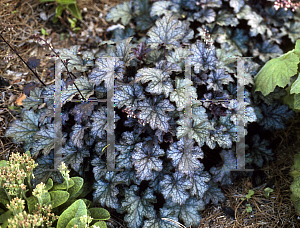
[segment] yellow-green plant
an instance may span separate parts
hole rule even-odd
[[[32,158],[28,150],[23,156],[21,155],[12,153],[8,161],[4,160],[0,161],[0,222],[2,228],[45,227],[53,227],[52,223],[58,219],[56,228],[75,227],[97,227],[106,228],[105,220],[109,219],[110,215],[108,211],[102,208],[90,208],[93,203],[86,199],[78,199],[76,198],[83,197],[89,193],[86,185],[81,177],[69,177],[69,171],[63,161],[59,167],[59,170],[64,179],[63,183],[54,183],[50,177],[46,183],[40,182],[33,190],[30,179],[34,178],[33,170],[37,165]]]
[[[58,20],[58,19],[62,14],[63,10],[67,9],[74,17],[80,20],[82,20],[82,17],[76,1],[77,0],[40,0],[40,2],[56,2],[57,6],[56,9],[55,13],[56,12],[55,16],[53,17],[53,21],[55,24]]]

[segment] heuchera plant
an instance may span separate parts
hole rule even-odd
[[[112,40],[100,43],[104,48],[92,51],[80,51],[80,46],[74,46],[69,49],[54,50],[53,55],[58,56],[64,61],[63,70],[75,77],[62,79],[62,97],[63,147],[61,151],[65,164],[86,179],[91,179],[91,170],[95,180],[93,186],[93,201],[125,215],[124,219],[130,228],[146,227],[174,227],[174,223],[162,218],[168,218],[182,223],[186,226],[197,227],[201,219],[200,211],[210,202],[217,204],[225,199],[219,185],[231,185],[230,170],[236,168],[235,142],[240,140],[236,135],[237,109],[239,104],[231,99],[236,99],[237,83],[236,59],[230,57],[247,55],[250,51],[261,63],[284,53],[275,42],[280,43],[279,27],[294,42],[297,38],[289,24],[293,14],[289,11],[277,11],[270,6],[261,7],[251,2],[224,0],[223,5],[221,0],[207,1],[188,1],[184,0],[160,1],[149,4],[147,0],[137,0],[122,3],[113,8],[106,16],[106,20],[117,22],[119,19],[126,28],[113,30]],[[42,181],[46,183],[50,176],[53,180],[62,184],[63,180],[57,172],[43,170],[52,168],[54,157],[54,122],[53,117],[54,85],[49,85],[44,87],[32,86],[26,88],[28,95],[23,102],[22,120],[16,120],[6,132],[6,136],[13,137],[16,142],[23,142],[24,150],[29,150],[39,165],[34,171],[34,185]],[[294,112],[277,100],[285,95],[279,88],[267,95],[248,90],[252,87],[259,65],[248,58],[245,62],[245,113],[243,117],[246,127],[253,122],[257,122],[266,130],[284,128],[287,120],[293,117]],[[103,171],[107,166],[105,158],[101,157],[103,149],[107,146],[107,107],[91,102],[73,103],[67,101],[74,98],[88,98],[106,99],[107,85],[111,79],[115,79],[115,154],[116,168],[124,171]],[[268,143],[256,135],[246,159],[250,163],[261,167],[264,161],[272,160]],[[191,85],[188,87],[191,98],[192,116],[190,126],[185,125],[185,103],[186,81]],[[204,167],[203,160],[206,154],[217,150],[221,150],[220,157],[221,164],[215,164],[211,167]],[[185,79],[185,62],[188,57],[191,61],[191,81]],[[136,31],[145,32],[148,36],[138,39],[134,29],[129,27],[130,22],[134,22]],[[250,32],[237,27],[239,20],[247,20]],[[264,42],[256,42],[255,37],[260,34]],[[207,100],[228,100],[228,102],[203,102]],[[192,27],[198,29],[199,33],[195,38]]]

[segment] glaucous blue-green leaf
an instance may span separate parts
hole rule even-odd
[[[259,34],[263,35],[267,30],[267,33],[271,33],[271,31],[267,26],[264,21],[264,20],[260,15],[253,11],[251,11],[250,14],[246,15],[245,14],[245,19],[249,20],[248,21],[248,25],[251,26],[250,33],[250,35],[251,37],[256,36]]]
[[[132,17],[131,14],[132,1],[127,1],[117,5],[110,10],[105,17],[106,21],[110,21],[117,22],[120,18],[122,23],[125,27],[127,25]]]
[[[32,152],[32,156],[37,157],[38,154],[41,149],[44,155],[48,155],[51,150],[54,149],[54,139],[55,135],[54,128],[54,124],[48,124],[46,125],[41,127],[39,131],[33,136],[34,142],[34,146]],[[63,144],[65,141],[66,133],[64,133],[63,136]]]
[[[100,180],[101,177],[105,175],[106,171],[103,171],[103,169],[107,169],[107,165],[105,161],[101,160],[99,157],[95,157],[91,162],[91,164],[93,167],[93,169],[94,177],[96,181]]]
[[[194,32],[191,28],[190,30],[190,22],[186,20],[182,22],[182,29],[184,34],[182,38],[181,37],[181,42],[186,45],[189,45],[190,44],[190,40],[194,38]]]
[[[140,180],[136,178],[136,173],[130,168],[131,169],[126,169],[123,171],[117,174],[116,175],[115,180],[119,182],[117,183],[126,184],[128,187],[130,184],[132,180],[135,184],[140,184],[141,182]],[[119,167],[116,165],[117,168],[121,168]]]
[[[198,21],[202,23],[206,22],[211,23],[215,21],[216,14],[214,10],[210,8],[202,8],[202,9],[194,14],[194,16],[196,19]]]
[[[85,66],[89,66],[93,67],[94,65],[94,61],[93,61],[95,58],[94,53],[90,51],[83,51],[81,52],[82,56],[83,64]]]
[[[281,28],[280,28],[282,32],[286,32],[293,43],[295,43],[298,38],[299,40],[300,36],[300,22],[298,21],[290,22],[292,21],[288,21],[284,23],[285,26]]]
[[[159,184],[164,178],[164,177],[166,174],[170,174],[170,176],[173,172],[170,171],[174,168],[170,162],[169,162],[165,164],[164,164],[163,168],[163,172],[153,171],[154,177],[149,183],[149,187],[153,188],[153,190],[157,192],[161,192],[162,188]]]
[[[209,149],[215,149],[216,144],[217,142],[219,146],[223,148],[231,148],[232,144],[232,142],[230,138],[230,136],[227,132],[227,128],[222,125],[218,127],[216,126],[214,126],[215,130],[210,130],[210,134],[207,138],[206,144],[211,148]]]
[[[33,91],[32,89],[30,92],[30,96],[28,96],[22,101],[23,105],[24,108],[28,110],[31,108],[33,108],[33,110],[36,110],[40,104],[44,103],[43,102],[41,98],[41,94],[42,92],[40,88],[39,87],[35,87]]]
[[[143,92],[143,87],[138,84],[139,83],[134,83],[133,85],[125,84],[120,86],[116,86],[115,91],[115,95],[114,100],[115,104],[118,108],[122,108],[123,106],[130,107],[134,109],[137,107],[137,102],[146,98]]]
[[[94,93],[93,88],[93,84],[89,82],[88,78],[86,77],[82,77],[75,79],[75,81],[74,81],[76,85],[85,99],[87,99]],[[74,84],[70,86],[64,85],[62,90],[61,99],[63,104],[65,104],[67,101],[72,100],[73,97],[79,93],[77,89]],[[79,98],[81,98],[81,95],[79,95]]]
[[[134,10],[134,14],[138,15],[138,16],[149,13],[150,9],[149,1],[147,0],[134,0],[133,6]]]
[[[134,36],[135,34],[135,33],[134,29],[133,29],[129,27],[124,28],[126,29],[118,28],[114,30],[113,29],[111,41],[112,40],[115,42],[119,42],[130,37]]]
[[[268,95],[269,93],[274,91],[275,87],[278,86],[283,88],[290,82],[290,78],[296,74],[298,69],[299,57],[295,54],[290,51],[288,53],[284,54],[277,58],[269,60],[260,70],[254,79],[256,88],[255,91],[261,91],[264,96]]]
[[[185,201],[189,198],[189,194],[186,190],[191,188],[192,184],[182,172],[176,171],[175,172],[175,173],[171,175],[165,175],[164,178],[159,184],[161,187],[161,192],[166,200],[170,198],[171,198],[172,202],[177,203],[181,205],[185,203]]]
[[[12,137],[15,141],[19,142],[26,141],[30,144],[33,140],[33,136],[37,133],[39,129],[38,124],[38,120],[39,116],[32,110],[24,110],[21,115],[22,119],[22,121],[18,120],[13,121],[10,127],[6,130],[5,137]]]
[[[130,44],[131,41],[133,37],[129,37],[129,38],[123,40],[119,42],[117,42],[116,47],[116,57],[122,57],[120,58],[125,64],[125,66],[129,66],[130,65],[130,61],[135,57],[131,50],[132,48],[132,44]]]
[[[259,123],[259,125],[264,127],[266,129],[270,129],[268,130],[275,129],[283,129],[287,126],[285,124],[287,121],[295,116],[295,112],[292,110],[290,110],[288,106],[278,101],[276,101],[270,106],[267,105],[263,103],[260,107],[262,114],[262,118]]]
[[[200,70],[206,71],[207,69],[211,70],[215,69],[217,59],[216,56],[216,51],[214,46],[213,45],[210,49],[206,48],[206,47],[205,43],[201,42],[202,41],[197,40],[196,44],[192,44],[191,51],[193,55],[193,56],[191,60],[191,65],[195,67],[194,68],[195,73],[200,73]]]
[[[267,149],[270,145],[269,141],[265,140],[260,141],[260,137],[258,134],[254,135],[251,141],[252,141],[250,153],[246,154],[245,158],[245,162],[248,163],[253,163],[262,168],[264,160],[267,162],[268,162],[271,160],[273,160],[272,155],[273,155],[272,150],[273,149]]]
[[[239,19],[244,19],[248,20],[248,15],[250,15],[252,11],[251,7],[250,6],[246,4],[246,6],[245,4],[237,14],[236,12],[236,17]]]
[[[257,117],[255,113],[254,108],[250,106],[247,106],[247,103],[244,102],[245,107],[244,105],[243,107],[243,103],[232,102],[229,104],[233,104],[234,105],[234,109],[237,110],[237,108],[240,110],[242,110],[241,113],[237,113],[237,115],[235,115],[235,114],[230,117],[230,119],[233,123],[237,123],[237,121],[241,121],[245,123],[247,126],[248,122],[253,122],[257,121]]]
[[[142,217],[151,218],[155,216],[155,212],[153,204],[157,202],[156,198],[153,194],[153,190],[149,188],[147,188],[141,197],[137,195],[136,194],[136,193],[138,189],[137,185],[132,185],[129,189],[125,189],[125,198],[122,202],[122,206],[118,209],[118,212],[121,213],[127,212],[127,213],[124,218],[125,221],[128,222],[128,226],[132,228],[138,228],[142,226],[144,218]]]
[[[274,6],[269,6],[271,7],[266,7],[264,8],[264,12],[267,13],[267,22],[268,24],[272,24],[277,27],[282,28],[283,28],[284,24],[284,22],[288,20],[289,19],[293,18],[293,13],[289,10],[284,10],[284,8],[279,8],[277,11]]]
[[[193,139],[186,140],[185,141],[183,136],[179,141],[172,144],[170,146],[166,153],[168,158],[172,159],[172,163],[175,168],[181,172],[184,173],[189,176],[193,175],[195,170],[199,169],[201,166],[201,164],[198,158],[204,159],[204,155],[200,147],[196,146],[197,147],[193,147],[194,141]]]
[[[221,49],[217,49],[216,51],[216,55],[219,61],[217,62],[216,67],[217,68],[223,68],[229,73],[235,73],[236,61],[236,57],[234,56],[242,56],[242,53],[234,46],[230,45],[226,42],[227,43],[221,44]]]
[[[82,121],[84,121],[88,120],[88,117],[91,116],[92,113],[94,109],[94,104],[91,102],[83,102],[80,104],[76,105],[70,113],[74,116],[74,120],[79,124],[81,124]]]
[[[181,47],[180,47],[178,48],[177,48],[173,51],[167,56],[166,57],[167,61],[171,63],[177,64],[183,71],[185,67],[185,63],[182,61],[191,53],[189,49]]]
[[[54,49],[59,55],[62,61],[67,61],[67,66],[69,71],[71,72],[75,69],[74,68],[82,72],[87,70],[86,66],[83,66],[83,62],[80,56],[77,55],[78,52],[80,48],[80,45],[74,45],[69,48],[55,49]],[[65,65],[61,64],[62,66],[62,71],[66,71]],[[51,52],[54,57],[56,56],[55,53]]]
[[[164,73],[161,69],[153,68],[141,68],[143,69],[139,69],[137,75],[136,73],[136,78],[135,82],[140,81],[144,83],[151,81],[148,85],[146,89],[146,91],[151,93],[154,94],[158,94],[164,93],[166,98],[170,95],[168,94],[173,91],[173,88],[171,80],[170,81],[169,76],[165,71]]]
[[[128,169],[132,167],[131,159],[131,155],[136,143],[139,141],[139,136],[137,135],[132,131],[133,132],[123,132],[122,135],[122,141],[120,141],[120,144],[116,145],[115,146],[116,150],[120,152],[118,156],[116,158],[116,164],[117,164],[119,168],[126,168]]]
[[[233,9],[234,7],[234,12],[237,13],[239,12],[241,8],[245,5],[244,0],[230,0],[229,3],[229,4]]]
[[[138,115],[139,120],[140,119],[148,122],[150,126],[153,130],[157,128],[162,130],[167,133],[169,126],[169,125],[168,121],[171,119],[167,114],[168,111],[172,111],[176,108],[166,99],[162,99],[162,97],[154,97],[153,101],[147,98],[145,100],[138,102],[138,109],[142,111]]]
[[[73,130],[70,135],[72,142],[76,147],[81,148],[83,147],[83,144],[84,130],[87,128],[79,124],[75,124],[74,126],[73,124],[72,130]]]
[[[193,121],[192,127],[189,127],[185,126],[185,120],[183,119],[179,119],[177,122],[177,124],[182,125],[178,127],[177,130],[176,136],[180,139],[180,138],[186,136],[187,134],[189,138],[193,138],[199,144],[197,145],[201,147],[203,146],[207,136],[209,136],[209,130],[214,130],[214,129],[210,122],[204,119],[196,118],[194,118]]]
[[[88,76],[89,77],[89,81],[93,83],[97,86],[98,85],[103,81],[106,88],[107,88],[108,84],[114,83],[113,82],[115,78],[122,80],[123,79],[123,75],[125,71],[124,66],[125,68],[124,62],[119,59],[120,58],[106,57],[99,57],[101,58],[97,58],[95,62],[96,66]]]
[[[204,166],[201,162],[201,167],[197,170],[195,171],[193,176],[190,177],[190,181],[192,182],[192,187],[190,190],[190,192],[191,196],[195,196],[196,198],[201,199],[203,198],[204,194],[208,189],[208,182],[209,182],[211,178],[210,174],[206,171],[202,171],[204,170]]]
[[[169,62],[165,60],[162,60],[156,63],[155,64],[157,69],[161,69],[162,70],[164,74],[169,75],[170,75],[174,72],[182,72],[182,69],[176,64]]]
[[[155,22],[156,26],[151,28],[148,32],[149,39],[147,40],[147,44],[151,44],[150,45],[152,49],[157,49],[158,45],[164,44],[168,50],[169,49],[175,48],[180,46],[180,44],[178,40],[182,38],[184,34],[183,35],[182,25],[181,21],[177,20],[176,17],[170,14],[166,14],[162,19],[159,19]]]
[[[256,43],[253,52],[253,56],[259,56],[259,57],[263,62],[267,62],[270,58],[274,59],[284,53],[283,52],[278,45],[272,43],[274,42],[267,40],[266,40],[261,44]]]
[[[144,31],[147,30],[153,26],[154,22],[150,16],[149,17],[149,12],[146,13],[148,14],[143,14],[135,18],[135,21],[137,25],[136,28],[136,30],[140,31]]]
[[[236,169],[236,159],[232,150],[227,150],[229,151],[223,150],[222,151],[220,154],[220,155],[222,158],[223,162],[223,166],[216,168],[217,167],[213,167],[210,169],[210,173],[213,174],[212,179],[213,182],[219,182],[223,185],[231,185],[232,183],[230,176],[230,170],[232,169]]]
[[[223,68],[219,68],[216,70],[211,72],[208,76],[207,85],[208,83],[207,89],[212,89],[217,91],[217,90],[221,91],[223,90],[223,86],[221,85],[226,84],[226,85],[230,82],[234,82],[234,81],[229,74],[225,74],[225,69]]]
[[[219,11],[216,19],[216,23],[221,26],[230,26],[235,27],[237,26],[239,22],[237,18],[232,14],[228,11],[224,9],[223,9]]]
[[[206,205],[207,204],[211,201],[209,200],[211,200],[213,204],[218,205],[218,202],[222,202],[226,199],[220,188],[218,188],[218,184],[214,182],[210,181],[209,183],[208,181],[208,189],[205,193],[203,199]]]
[[[47,183],[48,178],[51,177],[54,182],[62,183],[63,181],[63,179],[61,173],[56,171],[57,170],[51,171],[46,171],[44,170],[50,169],[54,169],[54,153],[52,150],[49,155],[45,156],[43,155],[39,156],[36,160],[36,163],[38,163],[38,165],[34,170],[33,168],[33,173],[35,177],[32,181],[33,181],[33,187],[35,187],[39,182]]]
[[[189,197],[184,204],[180,205],[169,200],[166,204],[165,202],[163,209],[166,210],[167,214],[171,215],[173,217],[178,217],[174,221],[178,221],[178,218],[183,221],[183,225],[189,227],[197,227],[199,224],[199,222],[202,218],[198,211],[203,210],[205,205],[202,199],[197,199],[194,197]]]
[[[201,199],[196,199],[195,197],[191,197],[182,205],[177,207],[181,209],[179,209],[179,218],[183,220],[185,226],[190,227],[190,226],[195,227],[196,227],[199,225],[199,221],[203,218],[202,217],[198,211],[206,209],[205,208],[205,204],[203,200]]]
[[[198,98],[196,90],[196,88],[191,85],[192,83],[192,82],[187,79],[184,79],[177,77],[176,76],[175,81],[176,88],[170,95],[170,101],[172,101],[176,103],[176,106],[178,111],[182,111],[185,107],[186,103],[186,88],[188,88],[188,91],[191,97],[191,99],[196,99]],[[186,81],[189,81],[187,84],[191,86],[186,86]]]
[[[162,164],[162,160],[158,158],[162,156],[165,154],[164,150],[160,148],[160,146],[156,143],[154,143],[154,146],[152,141],[146,143],[142,143],[142,142],[136,144],[132,153],[131,159],[136,171],[137,175],[138,178],[142,180],[149,180],[153,179],[153,177],[152,170],[161,171],[163,168]]]
[[[89,151],[88,150],[84,148],[80,149],[79,148],[75,148],[73,144],[69,142],[69,143],[65,145],[66,146],[62,148],[62,155],[64,156],[63,159],[66,165],[70,164],[70,165],[75,171],[79,173],[80,168],[82,163],[83,163],[84,157],[89,157],[90,155]]]
[[[219,123],[226,127],[226,134],[227,132],[230,136],[232,141],[235,142],[235,141],[238,142],[240,141],[240,137],[241,136],[237,135],[237,129],[241,128],[235,124],[237,123],[234,123],[230,121],[231,115],[226,115],[228,116],[220,116],[219,119]],[[245,135],[247,135],[248,132],[246,128],[245,130],[243,126],[243,130],[245,131]],[[255,115],[257,115],[256,113],[255,111]]]
[[[101,106],[98,110],[98,111],[93,112],[92,116],[89,118],[93,121],[92,123],[90,122],[88,123],[88,127],[91,127],[91,133],[93,136],[94,137],[98,136],[100,138],[104,137],[107,123],[106,110],[107,108],[103,106]]]
[[[157,62],[159,62],[159,61],[164,59],[164,50],[162,49],[156,50],[158,49],[155,49],[151,50],[146,54],[145,61],[146,64],[153,64]]]
[[[104,207],[107,206],[115,209],[119,208],[118,200],[117,196],[119,192],[118,188],[116,187],[116,183],[114,183],[115,177],[114,177],[109,180],[111,181],[105,181],[101,179],[99,179],[96,183],[95,182],[93,187],[95,190],[93,194],[93,201],[95,202],[99,202],[103,208]],[[109,175],[109,171],[106,171],[106,175],[105,176]]]
[[[151,17],[158,16],[162,16],[160,15],[171,13],[169,9],[168,11],[168,7],[172,5],[172,2],[166,1],[157,1],[159,2],[154,2],[151,8],[150,15]]]

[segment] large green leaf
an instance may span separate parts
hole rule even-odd
[[[33,213],[32,212],[35,208],[36,204],[38,203],[38,199],[34,196],[29,196],[31,197],[27,197],[26,199],[29,213]]]
[[[86,205],[83,200],[80,199],[76,201],[61,214],[58,220],[57,224],[57,228],[66,228],[69,223],[72,219],[87,215],[87,210]]]
[[[106,220],[110,218],[110,214],[106,209],[102,208],[91,208],[87,210],[91,213],[91,217],[96,220]]]
[[[69,193],[65,191],[58,190],[56,191],[52,191],[50,192],[51,200],[52,208],[58,207],[59,206],[66,202],[69,198]]]
[[[254,79],[256,87],[255,91],[261,91],[264,96],[265,96],[274,91],[275,87],[278,86],[283,88],[290,82],[290,78],[296,74],[298,69],[299,57],[291,51],[277,58],[271,60],[266,63],[264,67],[260,70]]]
[[[84,182],[83,178],[79,177],[72,177],[70,178],[74,181],[74,185],[70,188],[69,189],[68,191],[70,195],[70,198],[74,198],[74,196],[76,196],[78,192],[82,187]]]
[[[96,227],[103,228],[107,228],[107,226],[105,222],[104,221],[100,221],[96,223],[95,223],[93,227],[92,225],[92,228]]]

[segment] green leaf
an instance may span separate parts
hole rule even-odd
[[[110,214],[106,209],[102,208],[91,208],[87,210],[90,211],[91,215],[92,218],[96,220],[106,220],[110,218]]]
[[[295,94],[293,93],[299,94],[300,92],[300,74],[299,72],[298,77],[291,85],[290,95],[291,94]]]
[[[300,177],[297,177],[291,185],[290,188],[292,192],[295,196],[300,197]]]
[[[6,204],[9,204],[9,199],[8,199],[4,189],[2,188],[0,188],[0,203],[1,203],[6,206]]]
[[[67,184],[65,179],[64,182],[60,184],[56,183],[54,185],[52,191],[57,190],[63,190],[67,189]],[[75,184],[73,180],[71,178],[69,181],[69,188],[73,187],[74,183]]]
[[[10,110],[17,111],[19,113],[21,113],[21,107],[11,106],[8,105],[8,107]]]
[[[295,49],[293,51],[300,59],[300,40],[299,38],[296,42]]]
[[[75,0],[75,4],[71,4],[66,6],[67,9],[71,12],[73,16],[80,20],[82,20],[82,17],[79,9],[77,3],[76,5],[76,1]]]
[[[10,210],[6,211],[5,213],[0,216],[0,224],[5,222],[9,219],[13,217],[13,212]],[[3,226],[4,225],[0,226],[3,227]]]
[[[93,228],[97,227],[102,228],[107,228],[107,226],[105,222],[104,221],[100,221],[96,223],[91,227]]]
[[[63,204],[69,199],[69,195],[70,195],[69,193],[65,191],[58,190],[56,191],[52,191],[50,192],[51,200],[52,208],[58,207],[59,206]]]
[[[278,86],[283,88],[290,82],[290,78],[296,74],[297,72],[299,60],[298,56],[291,51],[277,58],[269,60],[264,66],[258,73],[254,79],[256,87],[255,91],[261,91],[264,96],[265,96],[274,91],[275,87]]]
[[[49,35],[44,28],[41,28],[41,31],[42,35]]]
[[[120,18],[122,23],[125,27],[127,25],[132,17],[131,14],[132,1],[127,1],[123,3],[116,6],[109,11],[106,16],[106,20],[109,21],[117,22]]]
[[[69,189],[68,191],[70,195],[70,198],[76,198],[73,196],[76,196],[79,191],[82,187],[84,182],[83,178],[79,177],[72,177],[70,178],[74,181],[74,185],[70,188]]]
[[[66,227],[73,218],[77,218],[82,216],[87,215],[87,210],[86,205],[83,200],[80,199],[76,201],[61,214],[58,220],[57,224],[57,228],[66,228]]]
[[[58,17],[61,16],[64,9],[65,8],[61,5],[57,5],[55,12],[56,12],[56,15],[55,15],[58,21]]]
[[[29,196],[31,197],[27,197],[26,199],[29,213],[33,213],[32,212],[35,208],[36,204],[38,203],[38,199],[34,196]]]
[[[58,4],[64,5],[75,4],[76,4],[76,0],[56,0]]]
[[[73,225],[78,225],[75,227],[80,228],[84,228],[86,227],[86,223],[79,217],[78,217],[71,219],[71,221],[67,224],[66,228],[72,228],[75,226]]]
[[[42,194],[42,203],[43,205],[47,204],[51,201],[51,197],[49,193],[50,192],[44,192],[46,193]]]
[[[45,185],[45,190],[49,191],[53,186],[53,181],[50,177]]]

